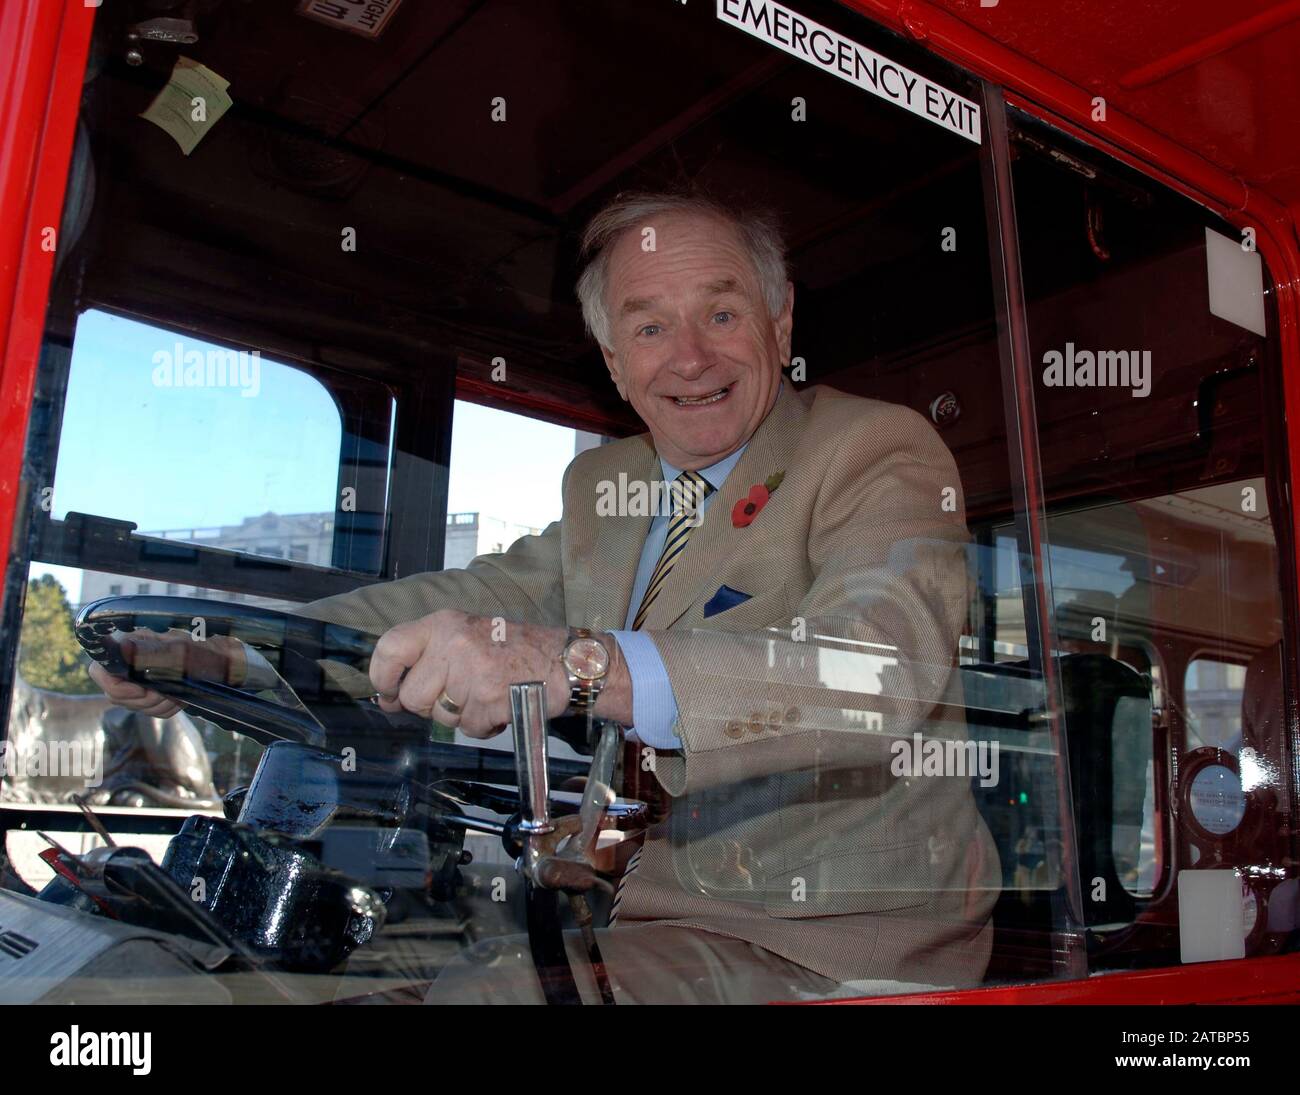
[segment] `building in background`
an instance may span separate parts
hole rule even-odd
[[[334,513],[280,514],[269,513],[244,519],[240,524],[215,527],[159,530],[136,533],[141,536],[200,544],[205,547],[272,557],[309,565],[330,566],[333,548]],[[474,512],[448,513],[444,567],[461,568],[477,555],[504,551],[519,538],[542,530]],[[94,571],[83,571],[80,596],[74,609],[99,598],[120,595],[152,595],[208,597],[270,607],[284,605],[283,601],[215,590],[184,583],[165,583]]]
[[[476,512],[448,513],[444,559],[444,569],[462,568],[478,555],[503,552],[522,536],[539,534],[541,529],[486,516]]]

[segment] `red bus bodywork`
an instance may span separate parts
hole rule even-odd
[[[1300,422],[1300,261],[1295,212],[1300,201],[1300,164],[1288,158],[1300,138],[1300,126],[1286,104],[1300,102],[1300,2],[1229,7],[1207,0],[1185,0],[1174,23],[1154,7],[1101,0],[1087,12],[995,0],[987,7],[968,0],[922,3],[915,0],[840,0],[847,6],[1004,89],[1008,105],[1049,122],[1199,202],[1240,228],[1252,228],[1275,283],[1287,418]],[[12,544],[18,506],[27,503],[20,470],[55,253],[42,247],[45,230],[59,224],[95,10],[89,0],[8,0],[0,6],[0,210],[0,378],[0,542]],[[853,1003],[1043,1003],[1108,1004],[1300,1002],[1300,954],[1100,976],[1084,980],[874,998]],[[1292,432],[1287,441],[1292,482],[1300,482],[1300,439]],[[1146,57],[1131,63],[1115,44],[1131,41]],[[1098,97],[1105,100],[1105,121],[1093,121]],[[1215,104],[1212,119],[1196,111],[1200,102]],[[1300,507],[1293,506],[1296,540],[1300,545]]]

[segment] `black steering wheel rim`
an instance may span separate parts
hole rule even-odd
[[[355,746],[355,711],[361,711],[366,733],[387,732],[414,736],[427,735],[429,721],[409,713],[385,714],[375,705],[333,689],[322,693],[319,664],[323,659],[340,663],[366,675],[378,636],[364,630],[265,607],[190,597],[150,595],[117,595],[90,602],[78,614],[74,627],[76,638],[89,657],[116,674],[217,716],[215,721],[236,723],[239,731],[264,742],[287,740],[329,749],[331,743],[321,737],[321,722],[327,731],[337,729]],[[110,637],[139,629],[191,631],[197,618],[203,618],[207,634],[235,638],[281,662],[277,670],[317,718],[274,704],[242,690],[214,682],[144,675],[123,664]],[[446,743],[445,752],[466,754],[466,759],[486,753],[478,762],[454,766],[446,775],[466,779],[470,770],[492,775],[492,783],[514,783],[515,766],[508,753],[501,754],[506,763],[493,763],[490,755],[501,751]],[[550,720],[549,733],[570,745],[580,755],[590,756],[594,745],[586,719],[574,717]],[[561,779],[587,773],[581,762],[554,761],[554,774]]]
[[[139,595],[102,598],[83,607],[75,623],[76,638],[88,655],[111,672],[240,726],[242,731],[269,744],[268,738],[324,747],[328,744],[319,719],[222,683],[141,673],[123,662],[113,637],[144,629],[159,633],[174,630],[190,632],[202,620],[206,636],[224,636],[236,639],[261,652],[270,652],[280,663],[280,671],[291,686],[295,684],[286,671],[297,668],[299,678],[305,676],[305,662],[328,658],[365,672],[378,637],[360,630],[258,606],[188,597]]]

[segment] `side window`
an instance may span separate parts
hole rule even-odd
[[[444,569],[463,568],[477,556],[507,551],[521,537],[538,534],[561,516],[563,473],[578,451],[603,443],[601,435],[551,423],[519,413],[457,399],[453,415]],[[478,863],[509,863],[499,838],[469,834],[465,841]],[[454,739],[461,744],[487,748],[510,749],[509,734],[479,741],[457,731]],[[562,760],[577,760],[578,754],[556,738],[551,742],[552,755]],[[520,451],[528,453],[528,460],[519,460]]]
[[[1285,840],[1292,759],[1283,733],[1265,733],[1251,754],[1253,783],[1242,778],[1243,718],[1248,703],[1247,666],[1260,661],[1257,693],[1274,697],[1281,722],[1283,603],[1287,487],[1281,473],[1280,390],[1267,270],[1229,225],[1210,223],[1203,211],[1080,146],[1067,143],[1026,122],[1018,134],[1015,184],[1046,503],[1056,646],[1063,684],[1084,903],[1095,969],[1275,951],[1289,931],[1295,870]],[[1185,871],[1216,871],[1241,883],[1243,903],[1202,906],[1201,888],[1176,883]],[[1212,954],[1194,948],[1175,927],[1192,916],[1219,922],[1229,944]],[[1226,284],[1247,306],[1230,314],[1219,304]]]
[[[264,358],[259,351],[236,350],[93,309],[80,316],[72,348],[50,512],[55,521],[77,514],[133,523],[136,535],[234,552],[283,557],[294,540],[307,542],[310,562],[330,566],[343,436],[342,417],[334,396],[319,379],[298,368]],[[105,593],[115,579],[105,574],[87,583],[88,593]]]
[[[561,516],[563,472],[579,450],[601,442],[599,436],[502,409],[457,399],[454,405],[444,568],[463,567],[476,556],[505,551],[522,536],[538,534]],[[528,453],[528,460],[518,459],[521,452]]]
[[[73,607],[120,594],[212,597],[265,605],[301,602],[337,589],[312,582],[309,571],[378,576],[384,565],[395,416],[393,396],[378,382],[272,359],[258,350],[240,349],[94,308],[78,316],[70,347],[48,346],[52,402],[57,400],[47,444],[53,483],[44,489],[33,557],[46,566],[56,566]]]

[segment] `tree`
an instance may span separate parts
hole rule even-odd
[[[72,609],[62,585],[51,574],[29,580],[19,648],[19,673],[32,686],[70,694],[92,694],[98,691],[86,672],[86,663],[74,634]]]

